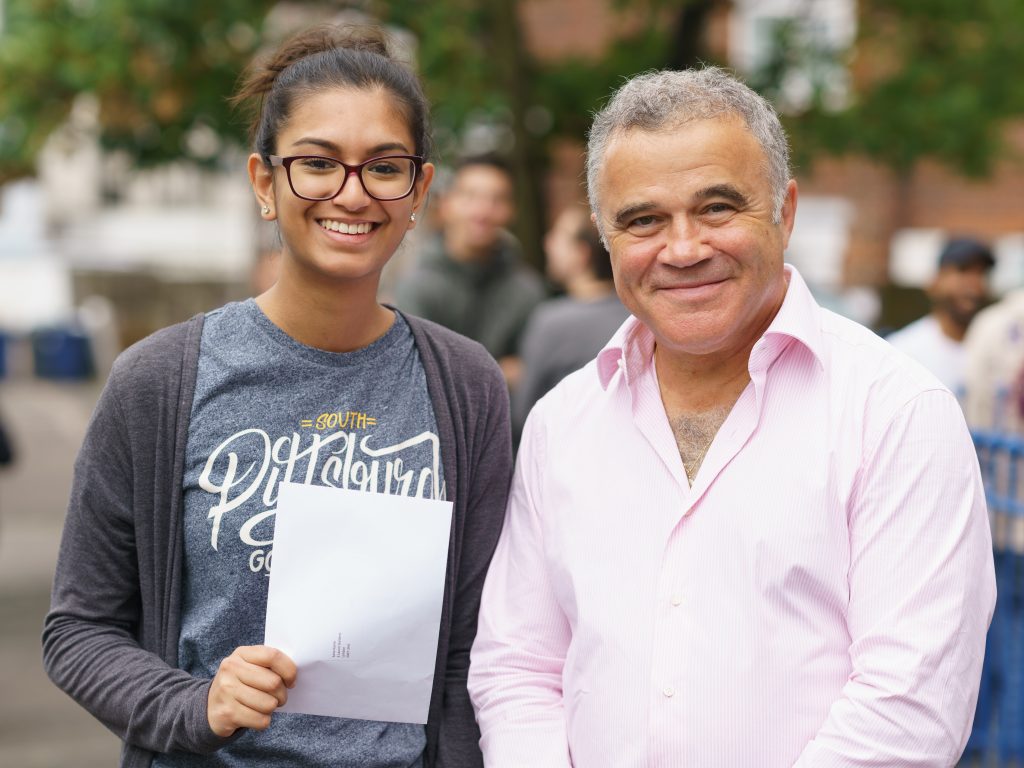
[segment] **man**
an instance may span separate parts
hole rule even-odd
[[[441,236],[425,248],[416,267],[399,282],[396,289],[396,303],[399,308],[434,321],[480,342],[498,361],[511,385],[519,379],[517,350],[523,329],[532,310],[546,296],[542,279],[522,262],[518,246],[506,229],[515,214],[512,171],[497,156],[485,155],[466,158],[455,168],[450,188],[441,200],[439,216],[442,227]]]
[[[939,378],[950,390],[959,395],[963,391],[966,360],[963,342],[969,325],[986,301],[988,286],[988,276],[995,262],[990,248],[980,241],[969,238],[955,238],[948,241],[940,254],[937,271],[927,290],[932,306],[932,312],[886,338],[891,344],[919,362]]]
[[[964,408],[968,424],[978,432],[979,450],[986,459],[985,469],[993,492],[989,507],[996,551],[1009,549],[1018,556],[1024,555],[1024,519],[1012,508],[1011,499],[1018,503],[1024,500],[1024,466],[1014,444],[1024,433],[1024,286],[1010,292],[999,301],[979,313],[966,336]],[[1009,689],[1007,695],[1020,693]]]
[[[946,389],[867,330],[816,306],[801,276],[782,261],[796,213],[797,187],[789,177],[787,143],[776,114],[764,100],[719,69],[645,74],[625,84],[595,119],[588,146],[588,186],[597,223],[609,246],[618,293],[632,315],[592,364],[566,378],[536,405],[526,425],[503,532],[485,587],[469,680],[487,766],[531,768],[877,766],[952,766],[970,731],[994,590],[991,545],[977,463],[958,403]]]
[[[530,409],[537,400],[568,374],[582,367],[594,357],[628,316],[615,292],[609,256],[586,209],[579,205],[571,205],[559,214],[545,239],[546,267],[548,279],[565,288],[566,296],[547,300],[536,307],[526,327],[521,348],[522,380],[513,397],[513,423],[516,433],[520,432]]]
[[[1008,293],[999,301],[979,313],[966,336],[964,344],[966,351],[965,409],[968,421],[973,427],[1019,434],[1024,432],[1024,286]]]

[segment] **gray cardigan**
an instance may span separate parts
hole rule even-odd
[[[118,359],[96,407],[77,461],[49,610],[43,632],[44,665],[51,679],[123,740],[122,767],[149,767],[153,752],[212,752],[228,742],[210,731],[205,711],[210,680],[195,678],[177,667],[182,591],[183,466],[203,322],[203,315],[159,331],[125,351]],[[465,685],[484,577],[501,529],[512,469],[507,388],[497,366],[481,346],[428,321],[407,316],[421,357],[438,426],[445,480],[454,508],[435,675],[427,726],[426,768],[481,767],[478,731]]]

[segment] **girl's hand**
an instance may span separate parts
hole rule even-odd
[[[211,730],[220,737],[228,737],[240,728],[265,729],[270,725],[272,713],[287,701],[287,689],[294,685],[297,672],[295,663],[278,649],[262,646],[240,646],[221,662],[209,691],[207,715]]]

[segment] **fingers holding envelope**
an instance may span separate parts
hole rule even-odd
[[[272,713],[287,701],[287,689],[294,685],[297,672],[294,662],[279,650],[266,646],[240,646],[222,661],[209,690],[207,715],[210,726],[214,733],[222,737],[230,736],[239,728],[265,729],[270,725]]]

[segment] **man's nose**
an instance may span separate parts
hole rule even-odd
[[[705,241],[705,231],[701,225],[687,216],[677,216],[672,219],[666,231],[666,243],[661,255],[661,259],[664,263],[678,267],[684,267],[691,266],[707,258],[710,252]]]

